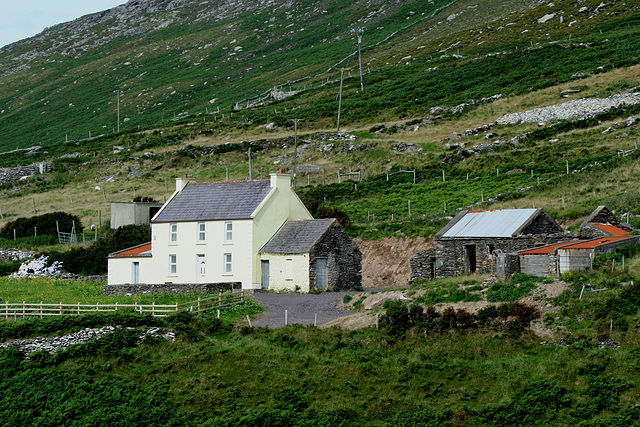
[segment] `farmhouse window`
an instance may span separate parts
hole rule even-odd
[[[169,257],[169,275],[177,275],[177,255],[175,254],[170,254]]]
[[[233,239],[233,225],[231,221],[226,221],[224,224],[224,242],[227,243],[231,243]]]
[[[224,274],[232,274],[232,254],[230,253],[225,253],[224,256]]]
[[[169,243],[172,244],[177,244],[178,234],[178,227],[177,223],[171,223],[170,226],[170,236]]]
[[[200,243],[204,243],[206,239],[206,225],[204,222],[200,222],[197,226],[198,226],[198,242]]]

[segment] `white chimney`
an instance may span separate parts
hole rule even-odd
[[[189,183],[195,182],[195,180],[196,179],[187,177],[187,174],[184,174],[184,176],[180,178],[176,178],[176,191],[180,192]]]
[[[276,173],[270,174],[271,180],[271,188],[287,189],[291,189],[291,175],[287,174],[284,174],[282,168]]]

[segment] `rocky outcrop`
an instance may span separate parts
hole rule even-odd
[[[39,162],[41,163],[36,163],[26,166],[22,166],[7,168],[0,168],[0,185],[9,183],[13,183],[32,176],[50,171],[52,167],[52,162]]]

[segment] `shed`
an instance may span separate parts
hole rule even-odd
[[[619,236],[628,235],[633,229],[630,225],[620,222],[614,213],[605,206],[599,206],[580,224],[579,233],[581,238],[594,238],[608,236]]]
[[[362,255],[358,247],[335,219],[320,219],[316,220],[287,220],[283,225],[259,252],[261,262],[262,280],[262,288],[283,291],[295,291],[308,292],[314,289],[321,290],[333,289],[337,290],[361,288],[362,279],[361,266]]]
[[[578,241],[568,241],[559,243],[522,251],[518,253],[519,259],[520,271],[523,273],[536,276],[541,276],[554,275],[558,274],[558,261],[557,252],[559,248],[579,243]]]
[[[593,261],[597,255],[613,252],[619,247],[638,243],[639,236],[611,236],[591,240],[561,247],[557,249],[558,263],[558,273],[560,274],[569,271],[591,268]]]
[[[164,203],[156,202],[111,202],[110,206],[111,210],[111,216],[110,227],[114,229],[127,225],[140,225],[149,224],[151,219],[162,207]]]

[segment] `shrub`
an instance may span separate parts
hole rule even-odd
[[[13,239],[15,229],[15,237],[33,237],[35,231],[40,236],[52,236],[57,237],[58,227],[61,232],[71,232],[72,228],[75,224],[76,233],[82,233],[83,227],[80,219],[78,216],[62,212],[55,212],[26,218],[22,217],[8,223],[0,231],[0,237],[7,239]]]

